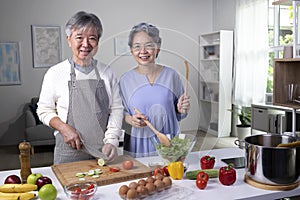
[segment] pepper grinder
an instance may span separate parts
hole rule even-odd
[[[29,142],[25,142],[25,141],[19,144],[20,155],[19,156],[21,167],[20,176],[21,174],[22,183],[26,183],[27,182],[27,178],[32,172],[31,173],[30,158],[30,152],[31,146]]]

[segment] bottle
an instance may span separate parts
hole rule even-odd
[[[21,167],[20,175],[22,180],[22,183],[26,183],[27,181],[27,177],[32,173],[31,171],[30,158],[30,154],[31,146],[29,142],[25,142],[25,141],[19,144],[20,155],[19,156]]]

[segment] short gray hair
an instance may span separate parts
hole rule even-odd
[[[78,12],[70,18],[66,24],[65,29],[66,27],[66,34],[71,37],[73,29],[77,30],[88,27],[93,27],[96,29],[98,36],[98,38],[99,40],[102,35],[103,31],[102,25],[100,20],[96,15],[91,13],[87,13],[83,11],[80,11]]]
[[[139,32],[146,32],[149,36],[153,38],[154,42],[159,45],[161,45],[161,39],[159,35],[159,29],[153,25],[143,22],[134,26],[130,32],[129,37],[128,44],[131,48],[132,47],[133,39],[134,35]]]

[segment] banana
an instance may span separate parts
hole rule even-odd
[[[0,192],[0,200],[30,200],[34,198],[35,196],[35,194],[33,193],[6,193]]]
[[[37,185],[33,184],[4,184],[0,186],[0,192],[9,193],[21,193],[37,190]]]

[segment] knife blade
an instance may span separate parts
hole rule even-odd
[[[109,158],[108,158],[106,154],[102,153],[101,151],[84,140],[80,132],[78,130],[77,132],[81,141],[83,147],[83,151],[84,151],[89,154],[96,158],[102,158],[107,162]]]
[[[103,153],[98,149],[94,147],[93,146],[86,143],[82,141],[84,147],[87,151],[88,153],[94,157],[100,159],[98,158],[103,158],[107,163],[108,159],[107,155]]]

